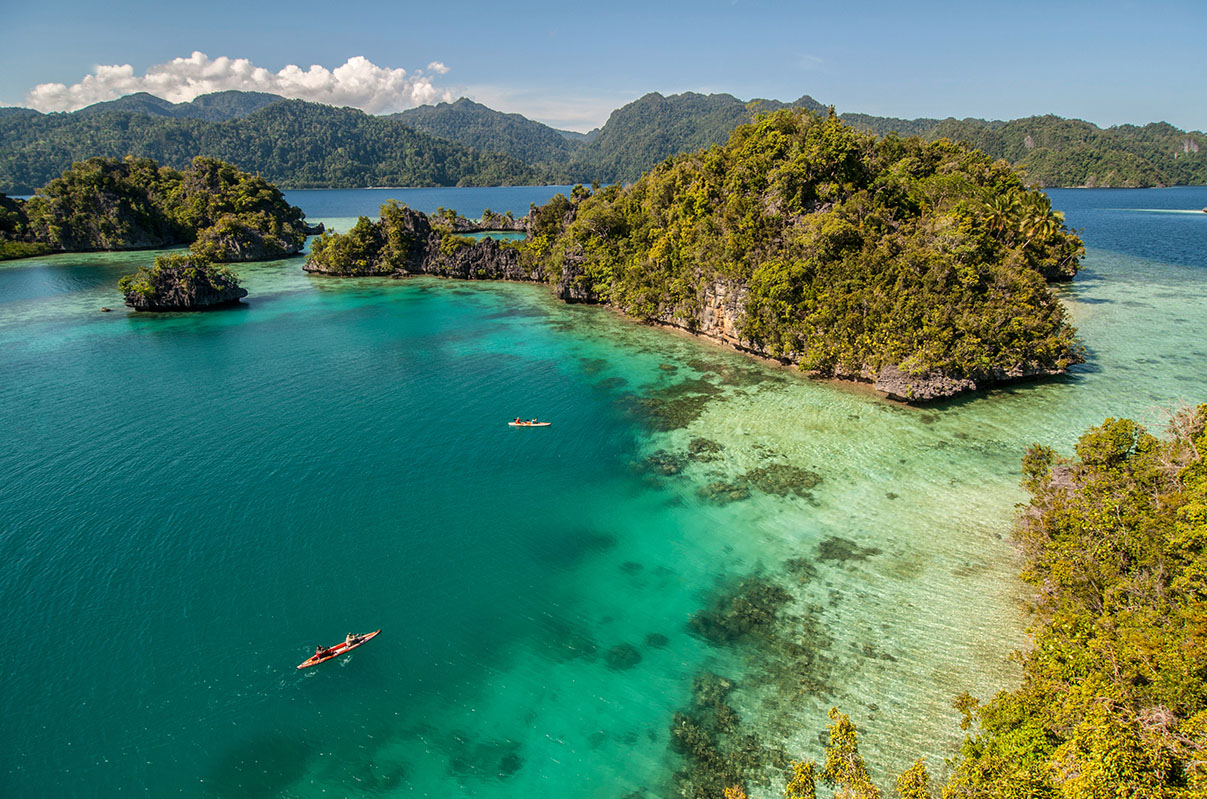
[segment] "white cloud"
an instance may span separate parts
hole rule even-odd
[[[289,97],[340,106],[354,106],[371,113],[387,113],[422,104],[452,100],[452,94],[433,85],[433,75],[445,75],[449,70],[442,62],[432,61],[425,70],[408,71],[377,66],[362,56],[355,56],[333,70],[315,64],[304,70],[296,65],[289,65],[277,72],[255,66],[249,59],[211,58],[196,50],[191,56],[151,67],[142,75],[136,75],[131,65],[101,65],[76,84],[48,83],[36,85],[26,96],[27,105],[42,111],[67,111],[143,90],[173,102],[187,102],[200,95],[225,90],[262,91]]]

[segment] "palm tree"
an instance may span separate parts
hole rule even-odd
[[[1046,239],[1063,228],[1063,214],[1052,210],[1050,202],[1046,196],[1039,192],[1030,192],[1026,196],[1022,205],[1022,215],[1019,225],[1019,232],[1027,238],[1023,245],[1025,247],[1033,241]]]
[[[1013,232],[1017,227],[1017,220],[1020,204],[1016,193],[1011,192],[995,195],[985,203],[986,224],[989,231],[1000,237],[1004,237],[1009,232]]]

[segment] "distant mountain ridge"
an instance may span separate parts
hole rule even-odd
[[[561,131],[514,113],[502,113],[463,97],[452,103],[441,103],[435,106],[420,106],[392,115],[396,119],[421,132],[447,139],[481,150],[504,153],[529,163],[567,160],[579,144],[567,136],[567,131]]]
[[[725,142],[732,130],[757,114],[796,106],[823,113],[827,107],[807,94],[790,103],[763,99],[744,101],[727,94],[648,94],[612,112],[605,125],[588,134],[559,130],[519,115],[500,112],[468,99],[378,116],[260,93],[230,91],[200,96],[189,103],[173,103],[143,92],[68,113],[41,114],[26,108],[0,108],[0,191],[21,194],[47,182],[78,160],[96,155],[118,157],[129,154],[183,167],[197,154],[221,158],[288,188],[384,185],[469,185],[584,182],[630,182],[667,157]],[[1032,182],[1044,186],[1104,186],[1207,185],[1207,135],[1161,123],[1100,128],[1090,123],[1048,115],[1008,121],[973,119],[904,119],[849,113],[841,116],[851,126],[883,136],[891,134],[966,141],[994,158],[1004,158],[1023,168]]]
[[[148,158],[180,169],[198,155],[218,158],[287,188],[530,184],[541,181],[541,172],[507,155],[478,151],[460,144],[421,133],[393,119],[369,115],[357,109],[332,107],[296,100],[278,100],[249,114],[216,122],[189,117],[170,117],[110,108],[89,113],[51,114],[32,117],[0,114],[0,193],[25,194],[57,177],[74,162],[97,156],[119,158],[129,155]]]
[[[146,92],[139,92],[110,101],[100,102],[78,110],[75,114],[84,116],[104,113],[110,111],[120,111],[171,118],[186,118],[217,122],[244,117],[267,106],[286,99],[278,95],[266,93],[230,90],[200,96],[189,102],[183,103],[173,103]]]

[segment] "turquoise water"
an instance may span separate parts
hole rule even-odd
[[[1163,213],[1207,206],[1205,189],[1050,192],[1090,247],[1084,274],[1063,293],[1089,350],[1089,362],[1064,379],[1015,387],[925,410],[890,405],[855,387],[814,382],[678,334],[638,326],[601,309],[561,305],[539,286],[309,277],[297,259],[242,266],[246,307],[214,313],[138,316],[122,309],[114,283],[148,254],[62,256],[0,265],[0,474],[0,620],[14,645],[0,653],[0,706],[8,732],[0,752],[0,795],[367,796],[663,796],[684,761],[669,748],[672,712],[690,708],[693,677],[706,670],[730,677],[742,731],[792,757],[820,756],[826,709],[837,703],[861,725],[865,753],[878,776],[901,770],[922,753],[938,771],[960,736],[950,698],[965,689],[984,697],[1018,678],[1007,651],[1024,643],[1026,597],[1008,541],[1022,449],[1035,440],[1067,449],[1085,426],[1124,414],[1158,425],[1167,408],[1207,398],[1202,331],[1207,324],[1207,215]],[[753,574],[791,591],[778,623],[726,644],[692,632],[689,620]],[[437,206],[521,213],[556,189],[444,190]],[[290,192],[311,218],[332,222],[372,213],[384,197],[368,192]],[[344,659],[301,673],[293,668],[319,644],[381,626],[383,635]],[[512,430],[503,423],[518,415],[553,419],[549,429]],[[751,795],[776,796],[774,768],[766,771]]]

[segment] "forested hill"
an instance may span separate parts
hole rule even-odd
[[[483,151],[504,153],[527,163],[547,162],[565,163],[579,144],[567,137],[565,133],[517,114],[501,113],[464,97],[453,103],[441,103],[435,106],[420,106],[395,114],[393,118],[419,131],[466,145]]]
[[[145,156],[181,168],[197,154],[222,158],[289,188],[388,185],[469,185],[584,182],[630,182],[670,156],[725,142],[733,130],[757,114],[795,106],[822,112],[823,104],[806,95],[791,103],[769,100],[744,101],[727,94],[648,94],[614,111],[604,126],[588,135],[561,131],[519,115],[502,113],[467,99],[380,116],[299,101],[286,101],[269,94],[227,91],[176,104],[142,92],[68,113],[42,114],[25,108],[0,108],[0,191],[19,195],[47,182],[78,160],[95,156]],[[970,119],[898,119],[849,112],[842,120],[866,132],[962,141],[1023,168],[1030,181],[1042,186],[1094,186],[1127,187],[1207,184],[1207,136],[1160,123],[1102,129],[1083,121],[1045,115],[1009,121]]]
[[[1125,125],[1103,129],[1082,120],[1070,120],[1050,115],[1002,122],[942,120],[923,135],[928,139],[946,138],[965,141],[993,156],[1004,158],[1022,167],[1030,178],[1046,186],[1138,187],[1160,185],[1207,185],[1207,136],[1200,132],[1185,132],[1163,121],[1142,126]]]
[[[751,121],[753,114],[791,107],[801,107],[820,112],[826,108],[812,98],[805,96],[790,104],[772,100],[742,101],[728,94],[708,94],[687,93],[668,96],[650,93],[612,113],[607,122],[590,143],[576,152],[569,166],[570,177],[575,181],[608,183],[634,181],[643,173],[669,156],[698,150],[712,145],[725,143],[734,129]]]
[[[85,113],[34,115],[0,115],[0,192],[25,195],[62,173],[71,163],[93,157],[149,157],[168,166],[183,168],[197,155],[218,158],[288,188],[327,187],[474,185],[510,185],[542,182],[539,171],[509,156],[484,152],[418,132],[395,119],[368,115],[356,109],[332,107],[294,100],[283,100],[241,117],[215,123],[191,118],[164,117],[119,110]]]

